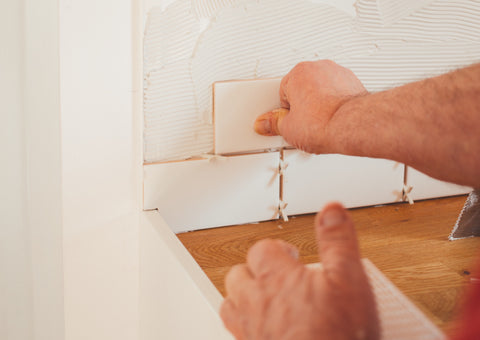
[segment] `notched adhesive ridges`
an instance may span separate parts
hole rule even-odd
[[[464,0],[445,1],[415,0],[402,1],[402,8],[398,7],[399,2],[392,0],[361,0],[356,2],[357,17],[353,17],[346,12],[353,2],[345,3],[346,11],[342,11],[325,1],[257,0],[177,0],[164,11],[154,8],[150,10],[144,37],[144,65],[145,161],[150,162],[185,158],[213,151],[213,130],[211,125],[212,105],[212,83],[220,80],[280,77],[298,62],[305,60],[332,59],[344,66],[351,68],[370,91],[379,91],[480,61],[480,2]]]

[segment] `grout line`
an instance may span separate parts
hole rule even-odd
[[[279,176],[279,198],[278,215],[278,219],[282,219],[286,222],[288,222],[288,216],[286,215],[284,210],[287,204],[286,205],[283,199],[284,197],[284,191],[283,193],[284,185],[284,169],[285,171],[284,164],[284,147],[279,150],[280,161],[278,166]]]
[[[150,163],[143,163],[143,166],[147,166],[165,164],[171,163],[186,162],[192,161],[203,160],[208,159],[206,158],[210,156],[213,158],[217,157],[222,158],[236,157],[243,156],[253,155],[264,154],[280,152],[284,149],[280,148],[276,148],[274,149],[264,150],[260,150],[249,152],[245,152],[217,154],[210,153],[196,156],[185,159],[171,160],[154,162]]]
[[[227,157],[234,156],[239,156],[243,155],[267,153],[278,152],[280,152],[284,149],[282,148],[270,148],[268,149],[261,149],[245,151],[234,152],[226,153],[221,153],[217,155]]]
[[[213,154],[216,154],[216,127],[215,122],[216,124],[215,105],[215,83],[213,83],[212,86],[212,117],[213,135]]]
[[[242,82],[251,82],[256,81],[254,82],[265,80],[280,80],[283,78],[281,77],[264,77],[260,78],[244,79],[232,79],[226,80],[216,81],[212,84],[216,84],[218,83],[223,84],[223,83]]]
[[[280,171],[279,174],[280,174],[279,179],[279,197],[280,201],[283,201],[283,186],[284,176],[282,171]],[[280,159],[279,170],[281,166],[281,165],[284,161],[284,151],[283,147],[280,151]]]
[[[402,199],[404,202],[408,202],[410,204],[414,204],[414,200],[412,198],[410,194],[413,188],[413,187],[408,185],[408,167],[405,163],[404,165],[404,182],[402,190]]]

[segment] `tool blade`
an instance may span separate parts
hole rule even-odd
[[[474,189],[469,195],[459,216],[452,232],[448,239],[454,240],[477,236],[480,236],[480,189]]]

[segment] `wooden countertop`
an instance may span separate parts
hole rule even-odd
[[[455,327],[451,322],[454,317],[457,303],[461,298],[465,286],[469,284],[471,277],[480,277],[480,273],[473,273],[476,257],[480,255],[480,238],[475,238],[453,241],[447,239],[462,207],[466,196],[455,197],[417,202],[413,205],[402,203],[383,206],[354,209],[350,210],[356,225],[362,256],[368,258],[437,325],[446,332]],[[277,238],[286,240],[299,248],[301,260],[305,263],[318,262],[313,225],[313,215],[305,215],[291,218],[287,223],[279,220],[239,226],[218,228],[178,234],[179,239],[190,252],[220,292],[225,295],[223,280],[231,265],[245,262],[245,256],[248,249],[257,241],[264,238]]]

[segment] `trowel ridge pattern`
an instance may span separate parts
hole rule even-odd
[[[178,0],[163,10],[154,7],[149,11],[144,35],[144,157],[146,162],[178,160],[213,152],[212,103],[212,82],[233,79],[249,79],[284,76],[296,63],[305,60],[331,59],[344,66],[352,69],[369,91],[379,91],[438,74],[479,61],[480,51],[480,2],[464,0],[408,0],[400,2],[392,0],[360,0],[355,3],[356,17],[349,14],[353,1],[339,1],[334,7],[330,1],[312,0]],[[340,3],[345,4],[342,12]]]

